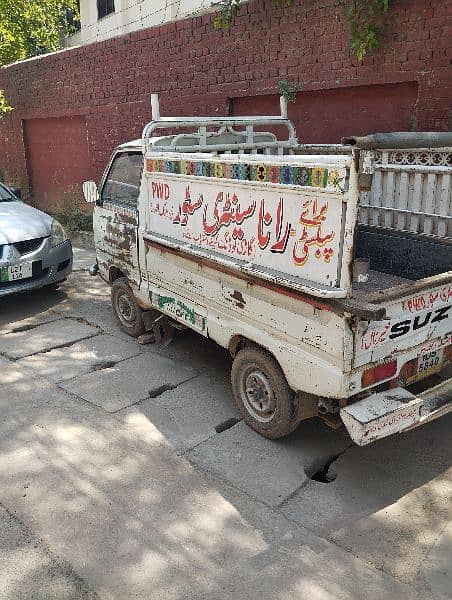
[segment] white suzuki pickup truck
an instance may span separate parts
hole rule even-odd
[[[344,139],[341,146],[300,146],[282,100],[280,117],[160,118],[158,100],[153,98],[153,120],[144,129],[142,139],[119,146],[114,152],[98,187],[92,181],[84,184],[85,198],[94,204],[94,228],[97,262],[91,269],[111,285],[113,310],[120,326],[132,336],[159,341],[175,328],[189,328],[229,349],[232,356],[232,391],[239,410],[247,424],[267,438],[278,438],[292,432],[303,419],[319,416],[334,427],[342,423],[359,446],[421,425],[452,410],[452,243],[451,190],[452,134],[419,133],[382,134]]]

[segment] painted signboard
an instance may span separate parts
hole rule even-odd
[[[210,252],[226,256],[241,263],[246,263],[328,286],[338,286],[341,245],[341,234],[344,215],[344,198],[341,192],[333,190],[334,183],[328,183],[328,174],[324,168],[316,181],[323,186],[316,189],[277,184],[271,185],[267,182],[247,182],[232,179],[196,176],[196,171],[190,175],[156,171],[148,160],[147,168],[148,200],[146,228],[148,232],[160,235]]]

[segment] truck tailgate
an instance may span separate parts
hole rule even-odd
[[[358,324],[355,335],[353,367],[357,368],[367,364],[385,360],[390,357],[395,359],[398,353],[403,353],[411,349],[415,352],[415,356],[422,357],[430,353],[438,351],[452,343],[452,283],[449,283],[425,289],[412,295],[406,295],[382,304],[386,310],[386,318],[382,320],[369,322],[363,321]]]

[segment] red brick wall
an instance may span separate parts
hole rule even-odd
[[[368,122],[389,130],[397,129],[406,122],[412,130],[450,130],[452,32],[450,3],[443,0],[398,0],[391,3],[379,51],[370,53],[361,65],[354,59],[349,48],[348,26],[337,0],[295,0],[293,9],[273,9],[270,1],[245,4],[230,34],[213,30],[211,14],[136,32],[85,47],[72,49],[10,66],[0,71],[0,83],[15,110],[0,123],[0,176],[23,184],[28,178],[21,122],[29,119],[80,116],[87,122],[89,176],[98,179],[112,149],[118,143],[139,136],[150,114],[149,93],[160,92],[162,114],[226,114],[230,109],[241,111],[240,106],[265,106],[265,98],[277,93],[279,80],[286,79],[304,86],[297,102],[298,109],[291,108],[303,141],[340,141],[327,136],[362,132]],[[367,119],[378,111],[379,103],[372,100],[372,86],[377,86],[384,99],[387,84],[398,84],[402,90],[410,90],[410,97],[396,96],[399,103],[394,111],[383,109],[378,119]],[[353,98],[357,108],[341,117],[344,98]],[[322,89],[329,109],[316,112],[316,97],[322,98]],[[345,124],[330,131],[328,121],[335,112],[334,121]],[[304,106],[309,113],[309,127],[306,134]],[[371,103],[360,106],[360,96]]]

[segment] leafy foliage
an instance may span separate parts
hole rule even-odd
[[[379,40],[383,23],[384,17],[388,10],[390,0],[341,0],[342,9],[349,23],[351,40],[350,44],[353,51],[358,60],[362,60],[369,50],[379,47]],[[214,26],[225,30],[229,29],[239,11],[242,0],[221,0],[216,3],[219,12],[214,21]],[[293,0],[273,0],[274,6],[289,6],[293,4]]]
[[[214,20],[214,25],[216,29],[220,28],[228,30],[231,24],[239,12],[240,6],[242,0],[219,0],[219,2],[214,3],[219,8],[219,13]],[[273,5],[277,7],[284,5],[289,6],[293,4],[293,0],[272,0]]]
[[[9,104],[4,94],[4,90],[0,89],[0,118],[12,111],[13,109]]]
[[[362,60],[368,50],[378,48],[382,25],[384,16],[389,7],[389,0],[349,0],[343,1],[343,10],[349,22],[351,37],[351,47],[358,60]]]
[[[6,64],[48,52],[55,51],[61,47],[61,35],[73,33],[73,25],[68,24],[67,11],[74,15],[78,15],[77,0],[0,0],[0,65]]]
[[[83,231],[93,231],[92,215],[82,211],[79,207],[75,206],[71,208],[65,208],[61,211],[54,212],[53,215],[64,227],[68,232]]]
[[[280,95],[284,97],[289,102],[295,102],[296,100],[297,93],[301,91],[302,87],[298,84],[293,85],[287,80],[279,80],[278,84]]]

